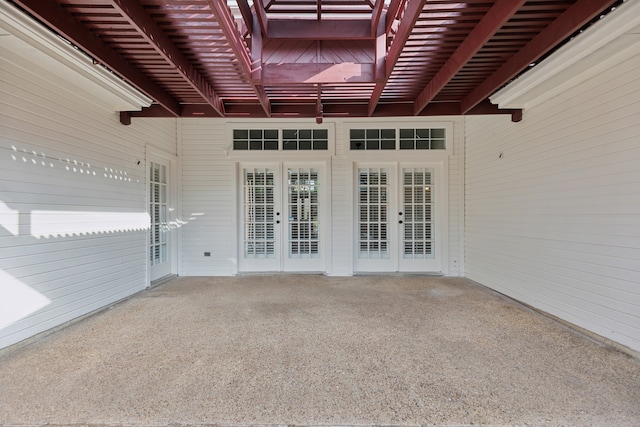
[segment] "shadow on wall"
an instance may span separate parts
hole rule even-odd
[[[150,222],[146,209],[144,176],[132,176],[128,172],[107,167],[100,167],[67,158],[53,158],[44,153],[11,147],[0,147],[0,179],[3,183],[0,193],[0,348],[4,347],[2,337],[16,332],[7,328],[47,307],[56,306],[55,299],[67,294],[87,305],[87,289],[94,287],[98,293],[95,278],[120,265],[125,274],[131,273],[129,261],[144,272],[144,267],[140,267],[146,235]],[[45,315],[33,323],[52,322]],[[139,234],[132,245],[131,234]],[[131,257],[126,263],[117,257]],[[100,197],[109,192],[109,200]],[[115,255],[105,256],[107,250]],[[74,311],[74,306],[63,310]]]

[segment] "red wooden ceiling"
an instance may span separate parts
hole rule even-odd
[[[19,6],[154,100],[154,104],[140,112],[123,112],[123,122],[132,117],[318,117],[346,117],[506,113],[519,120],[519,110],[500,110],[487,101],[490,95],[611,7],[617,0],[313,0],[238,0],[233,10],[222,0],[12,0]]]

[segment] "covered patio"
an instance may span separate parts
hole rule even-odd
[[[331,277],[315,275],[248,275],[236,277],[182,277],[143,292],[27,346],[6,352],[0,360],[0,424],[5,425],[352,425],[596,425],[635,426],[640,425],[640,366],[638,360],[585,336],[468,279],[419,276],[377,276]]]

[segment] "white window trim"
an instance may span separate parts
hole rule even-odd
[[[410,121],[404,121],[400,120],[392,122],[350,122],[344,124],[344,147],[347,158],[353,159],[357,158],[360,161],[382,161],[389,158],[390,153],[393,153],[393,158],[402,161],[410,161],[415,160],[416,156],[424,156],[425,159],[438,161],[447,157],[453,155],[454,133],[454,123],[446,121],[444,122],[419,121],[413,119]],[[445,149],[425,149],[401,150],[399,147],[399,129],[417,129],[419,128],[445,128]],[[393,150],[352,150],[350,147],[350,131],[354,129],[396,129],[396,148]]]
[[[226,140],[225,151],[228,158],[240,161],[265,160],[273,160],[282,159],[285,154],[287,159],[298,159],[302,160],[306,158],[320,159],[329,158],[335,155],[336,138],[335,135],[335,125],[332,123],[324,123],[320,125],[303,122],[280,122],[276,124],[263,122],[226,122]],[[283,150],[282,143],[282,129],[323,129],[327,130],[328,142],[327,150]],[[251,129],[270,130],[279,130],[278,146],[278,150],[233,150],[233,130],[249,130]]]

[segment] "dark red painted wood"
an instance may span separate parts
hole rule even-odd
[[[206,101],[222,116],[224,116],[224,104],[209,82],[204,78],[182,54],[175,46],[169,38],[150,17],[143,7],[136,0],[111,0],[113,5],[137,30],[140,35],[167,61],[174,67],[177,71],[202,97]]]
[[[418,115],[422,110],[456,75],[490,39],[518,10],[527,0],[498,0],[485,15],[459,46],[456,50],[433,78],[417,97],[414,103],[414,115]]]

